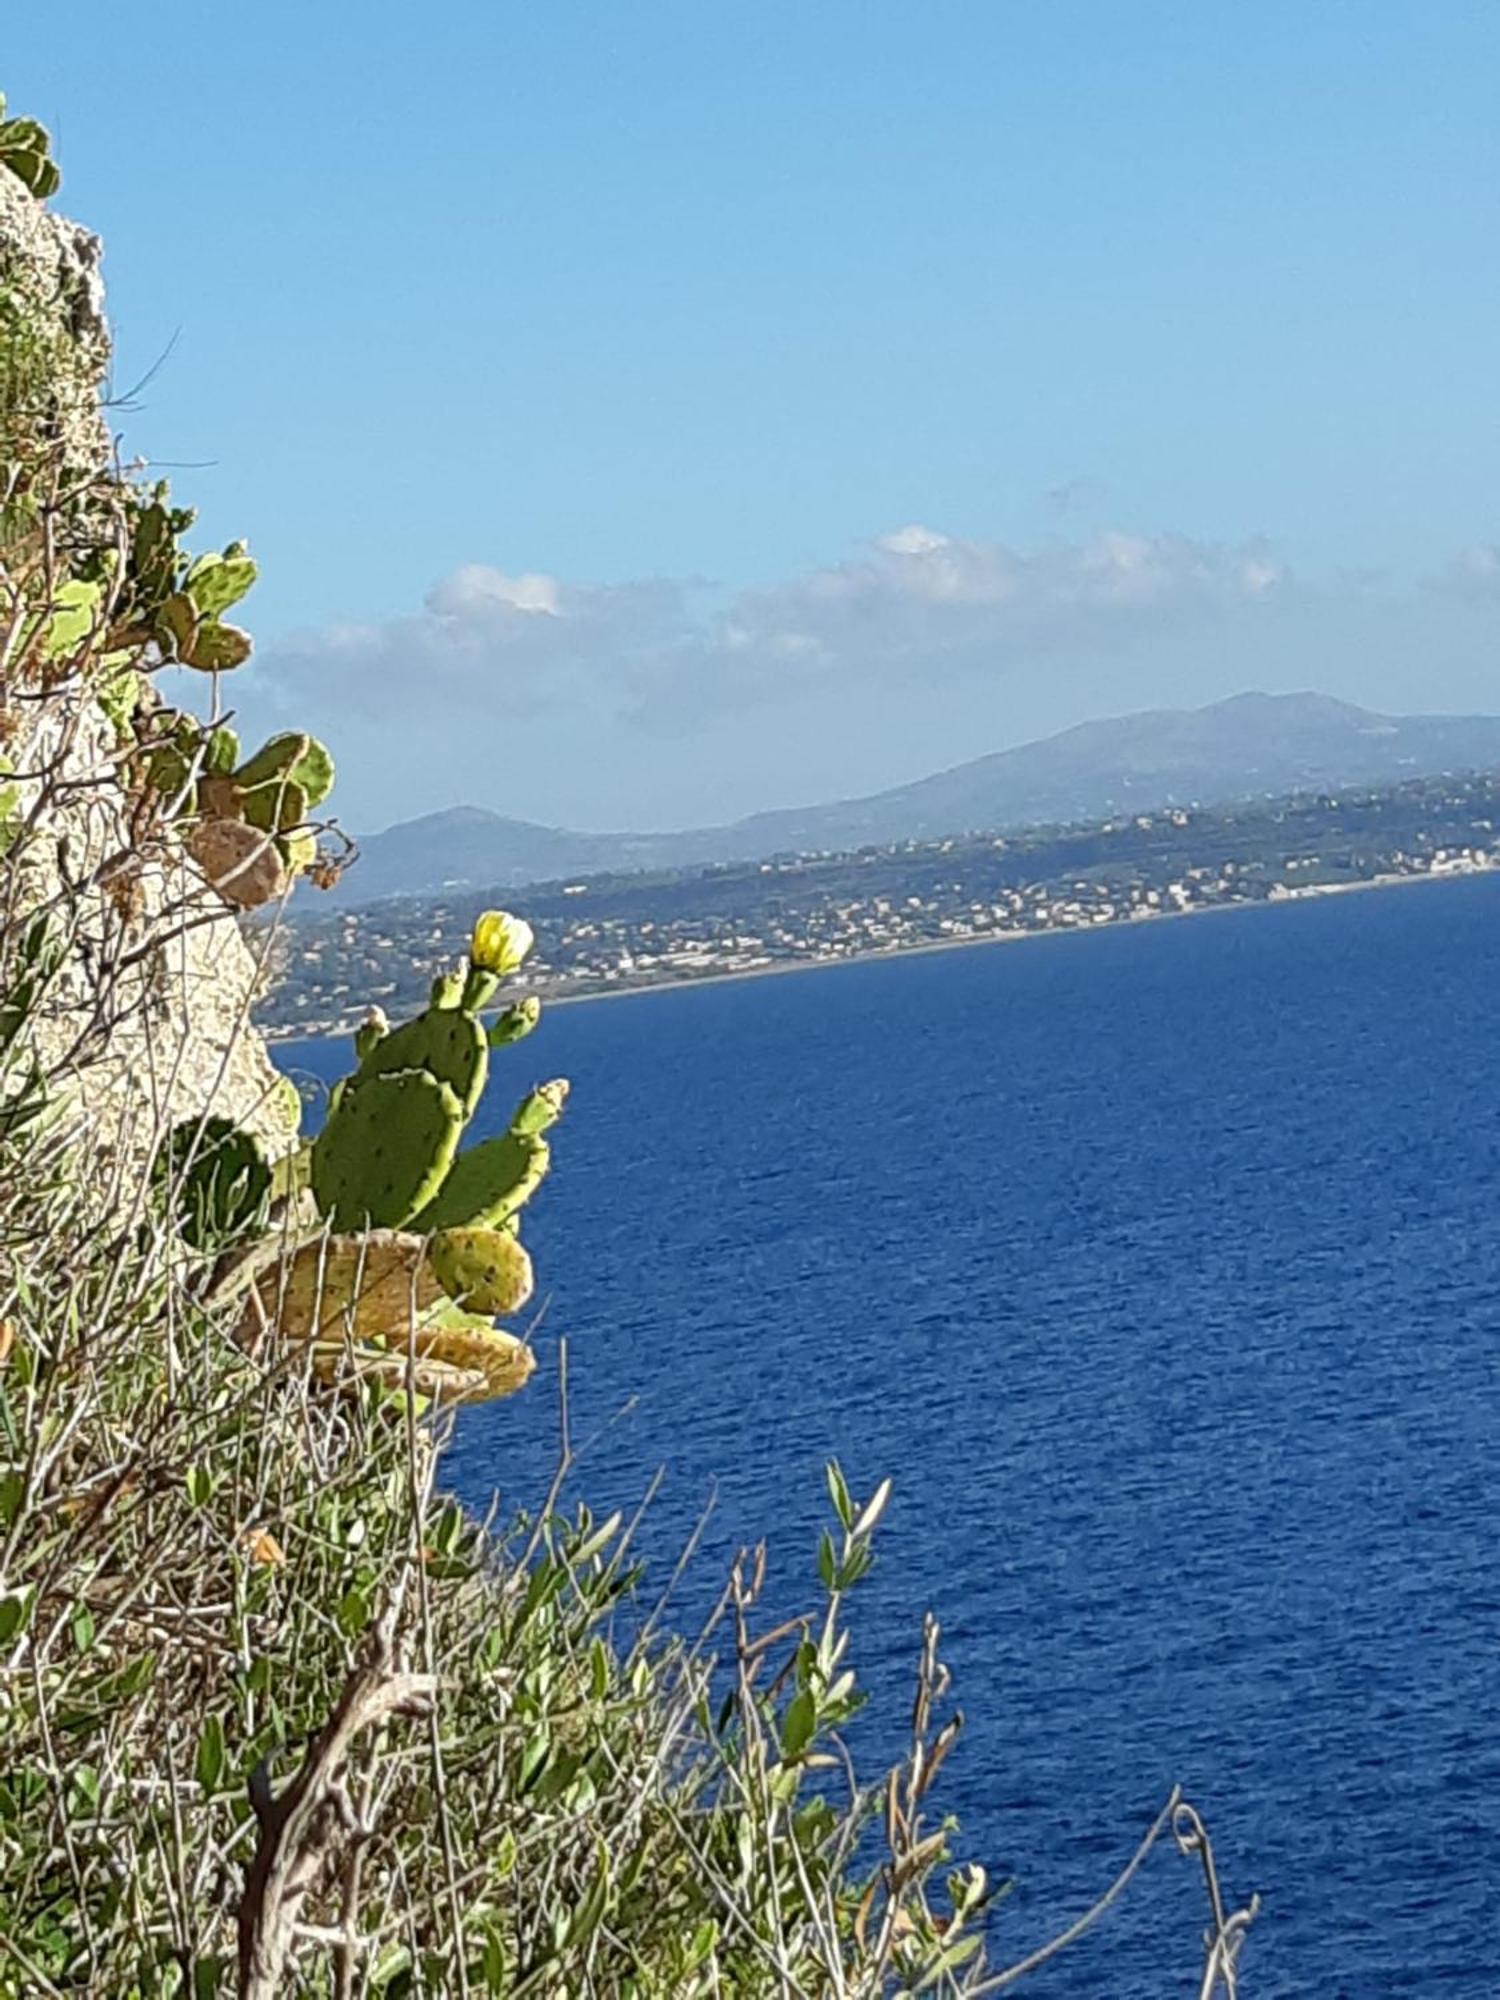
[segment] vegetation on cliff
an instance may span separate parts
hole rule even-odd
[[[525,956],[526,927],[493,911],[413,1020],[366,1023],[315,1140],[298,1142],[282,1088],[275,1120],[211,1081],[188,1118],[155,1074],[164,1008],[185,977],[173,941],[338,867],[338,836],[317,819],[333,777],[327,751],[294,732],[246,756],[222,719],[219,679],[249,654],[249,637],[227,619],[255,577],[244,545],[190,555],[191,515],[109,458],[78,412],[103,363],[98,319],[50,269],[38,202],[57,182],[40,127],[0,123],[0,182],[25,198],[28,272],[0,245],[0,376],[6,385],[0,561],[0,710],[7,740],[0,917],[0,1994],[827,1995],[999,1991],[1053,1949],[1002,1971],[985,1943],[993,1887],[978,1867],[958,1867],[932,1789],[958,1731],[932,1621],[921,1636],[908,1752],[873,1784],[857,1779],[839,1734],[861,1705],[844,1611],[869,1564],[887,1489],[861,1499],[829,1468],[830,1519],[805,1615],[763,1629],[764,1551],[739,1559],[706,1631],[680,1637],[641,1584],[632,1523],[565,1502],[566,1443],[553,1496],[534,1520],[480,1524],[441,1494],[441,1454],[456,1402],[518,1390],[532,1367],[524,1336],[494,1323],[523,1309],[532,1282],[519,1213],[541,1184],[564,1091],[556,1081],[525,1092],[505,1134],[462,1147],[494,1053],[521,1043],[537,1012],[525,997],[486,1014]],[[103,1130],[88,1062],[133,1030],[141,1052]],[[1229,1987],[1245,1915],[1224,1912],[1209,1868],[1213,1915],[1203,1992]],[[1201,1826],[1174,1793],[1120,1883],[1165,1831],[1206,1860]],[[177,666],[204,676],[206,716],[166,704],[157,683]],[[105,832],[93,843],[70,833],[79,793]]]

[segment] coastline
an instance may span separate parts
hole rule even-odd
[[[538,988],[538,996],[547,1008],[593,1004],[797,974],[820,972],[964,950],[1096,934],[1213,915],[1225,916],[1282,907],[1340,895],[1471,879],[1500,873],[1495,867],[1377,875],[1360,881],[1312,884],[1283,896],[1200,904],[1183,909],[1159,910],[1146,917],[1118,917],[1096,924],[998,930],[981,935],[929,940],[833,957],[783,959],[766,965],[624,984],[578,994]],[[269,1045],[326,1039],[351,1033],[353,1022],[314,1029],[261,1030]]]
[[[1160,924],[1199,917],[1232,915],[1308,902],[1338,895],[1500,875],[1500,869],[1471,869],[1462,871],[1389,874],[1358,881],[1312,885],[1282,897],[1240,900],[1158,911],[1148,917],[1116,918],[1094,924],[995,931],[982,935],[928,941],[835,957],[784,960],[768,965],[623,986],[576,994],[539,993],[545,1007],[579,1005],[807,972],[827,971],[971,949],[1049,939],[1084,937],[1124,929],[1151,929]]]

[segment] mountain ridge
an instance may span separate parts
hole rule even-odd
[[[463,804],[414,817],[361,840],[361,859],[333,895],[346,906],[447,890],[506,890],[576,875],[709,865],[1105,817],[1121,810],[1140,811],[1486,768],[1500,763],[1500,716],[1385,715],[1314,691],[1277,695],[1251,691],[1194,709],[1157,709],[1086,721],[1050,736],[985,755],[899,786],[829,804],[764,811],[721,826],[662,833],[578,833]]]

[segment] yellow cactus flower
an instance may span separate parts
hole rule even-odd
[[[475,967],[503,977],[519,968],[531,950],[534,940],[532,928],[522,919],[506,911],[490,910],[481,914],[475,924],[470,954],[471,962]]]

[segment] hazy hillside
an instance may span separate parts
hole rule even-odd
[[[603,871],[754,859],[778,853],[823,851],[979,830],[1098,818],[1120,809],[1140,810],[1172,803],[1223,803],[1239,798],[1500,766],[1500,717],[1384,716],[1318,694],[1269,695],[1250,693],[1198,709],[1152,711],[1083,724],[1055,736],[983,757],[922,780],[860,799],[754,815],[731,825],[664,834],[584,834],[528,823],[467,805],[403,823],[361,841],[361,860],[335,894],[348,904],[448,887],[501,888]]]

